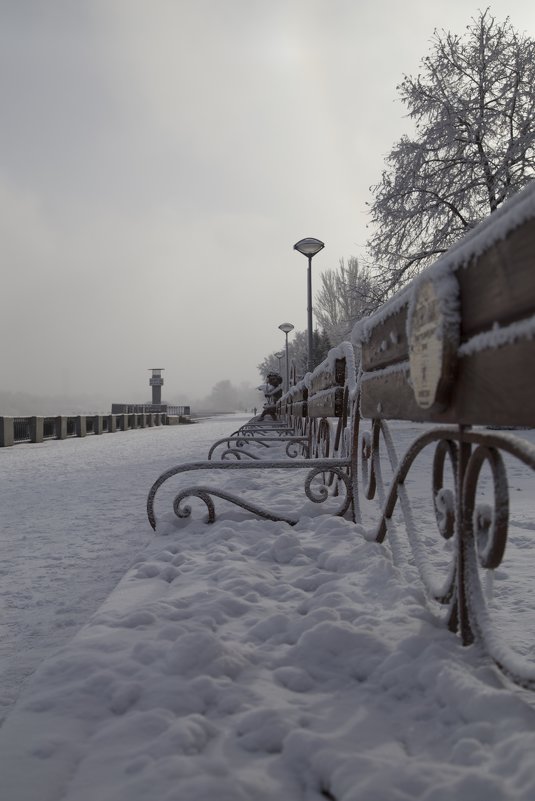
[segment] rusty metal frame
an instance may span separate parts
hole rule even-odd
[[[349,395],[344,391],[344,408],[331,443],[331,428],[328,420],[284,415],[277,421],[263,422],[254,418],[228,437],[216,441],[210,448],[207,460],[176,466],[162,474],[150,489],[147,504],[147,514],[152,529],[156,528],[155,499],[160,487],[174,476],[197,471],[242,470],[272,470],[277,469],[306,470],[303,487],[306,498],[316,503],[322,503],[330,497],[341,497],[335,515],[353,515],[353,488],[351,478],[351,453],[343,434],[343,427],[347,425]],[[242,508],[264,519],[287,521],[292,526],[298,521],[298,517],[290,517],[252,503],[235,494],[227,493],[219,488],[202,485],[180,488],[173,504],[174,512],[179,518],[190,517],[192,508],[183,504],[186,497],[196,497],[204,503],[208,511],[207,522],[214,522],[216,514],[214,498],[218,498]],[[270,459],[265,450],[273,446],[283,446],[287,459]],[[319,479],[319,486],[313,486],[314,479]]]
[[[500,669],[515,682],[529,689],[535,689],[535,666],[509,648],[494,630],[480,576],[481,570],[494,570],[502,563],[507,543],[509,515],[509,494],[506,468],[502,454],[508,454],[535,471],[535,448],[514,434],[475,430],[461,426],[440,426],[427,431],[415,439],[398,463],[387,421],[371,419],[371,432],[359,432],[363,420],[357,417],[354,424],[353,441],[359,455],[353,475],[353,486],[356,523],[362,522],[362,505],[364,501],[377,499],[381,508],[379,524],[367,538],[382,544],[389,535],[394,512],[399,502],[411,551],[429,600],[446,608],[447,627],[459,634],[465,646],[477,641]],[[416,530],[405,482],[418,455],[427,447],[434,445],[432,484],[433,500],[439,535],[453,543],[452,559],[446,576],[441,585],[435,583],[427,566],[425,550]],[[489,468],[494,490],[494,509],[482,512],[476,502],[479,481],[484,464]],[[380,444],[385,443],[393,475],[389,488],[385,493],[380,470]],[[443,489],[445,461],[450,461],[455,490]]]
[[[349,460],[333,459],[293,459],[288,460],[263,461],[259,464],[239,461],[199,461],[176,466],[165,472],[159,477],[150,489],[147,501],[147,514],[151,528],[156,529],[156,518],[154,504],[156,495],[160,487],[171,478],[182,473],[201,471],[237,470],[242,471],[265,469],[274,470],[307,470],[304,482],[304,491],[307,498],[315,503],[324,503],[331,495],[323,478],[325,474],[334,474],[345,491],[335,515],[343,516],[351,506],[352,500],[351,484],[348,472]],[[294,526],[298,521],[298,517],[289,517],[251,503],[236,495],[222,491],[218,488],[203,485],[184,488],[179,491],[173,502],[173,508],[178,518],[188,518],[191,514],[191,507],[182,504],[186,497],[197,497],[205,503],[208,511],[207,523],[215,522],[215,507],[212,498],[218,497],[265,519],[286,522]],[[319,487],[312,487],[312,481],[319,476],[322,481]]]
[[[208,460],[212,459],[216,450],[222,445],[226,446],[225,450],[219,453],[217,458],[225,459],[232,455],[239,459],[244,456],[257,460],[263,458],[247,449],[252,445],[258,445],[264,448],[268,448],[272,445],[286,443],[286,453],[289,458],[294,458],[297,454],[297,450],[293,451],[293,446],[300,447],[303,455],[308,456],[310,444],[308,436],[263,437],[251,436],[246,437],[242,436],[232,436],[218,440],[211,445],[208,454]]]

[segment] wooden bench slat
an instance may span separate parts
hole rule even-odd
[[[308,416],[317,418],[320,417],[341,417],[343,410],[344,388],[339,386],[337,387],[332,387],[309,397],[308,402]]]
[[[490,328],[495,322],[504,325],[531,315],[535,307],[535,220],[531,219],[510,233],[506,239],[498,242],[466,267],[458,269],[455,274],[460,286],[461,310],[461,342],[477,333]]]
[[[366,371],[377,369],[408,359],[408,344],[406,331],[407,313],[407,305],[404,305],[397,313],[387,318],[376,326],[369,341],[362,346],[362,368]]]
[[[530,187],[501,212],[491,216],[467,238],[375,314],[354,329],[354,339],[361,344],[362,386],[361,410],[364,416],[477,425],[535,426],[535,380],[531,373],[535,352],[532,337],[535,331],[535,190]],[[459,308],[459,323],[448,316],[456,304]],[[508,339],[506,334],[519,326],[523,332]],[[447,325],[447,334],[440,334],[443,325]],[[410,379],[409,362],[412,370],[413,387]]]
[[[293,416],[300,417],[307,417],[307,401],[298,401],[293,403],[291,413]]]
[[[535,427],[535,382],[532,369],[535,364],[535,339],[505,345],[496,349],[487,349],[462,357],[458,363],[456,380],[450,403],[445,410],[424,409],[417,405],[409,379],[408,369],[391,372],[370,372],[362,376],[361,411],[364,417],[458,424]]]
[[[535,219],[530,219],[509,233],[507,237],[495,244],[465,267],[458,267],[454,273],[460,287],[461,323],[461,343],[478,333],[489,329],[496,323],[503,326],[532,314],[535,307]],[[385,319],[379,319],[372,331],[369,340],[362,344],[362,366],[365,371],[380,369],[408,358],[409,346],[407,338],[407,310],[409,293],[400,309]]]

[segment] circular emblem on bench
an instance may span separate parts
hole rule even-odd
[[[433,406],[443,407],[447,405],[454,381],[459,337],[458,294],[458,284],[452,275],[436,282],[431,279],[417,285],[409,313],[409,354],[410,376],[416,402],[420,408],[428,409]]]

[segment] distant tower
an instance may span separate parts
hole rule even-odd
[[[164,368],[148,368],[152,371],[152,375],[149,381],[149,384],[152,388],[152,404],[160,406],[162,402],[161,399],[161,387],[163,386],[164,382],[162,375]]]

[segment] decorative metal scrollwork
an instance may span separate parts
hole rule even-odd
[[[260,456],[256,455],[242,447],[237,447],[233,448],[228,448],[221,452],[220,458],[223,462],[231,457],[233,457],[239,460],[245,457],[249,458],[253,460],[261,460]]]
[[[440,534],[446,539],[450,539],[454,535],[455,523],[455,496],[452,490],[444,487],[444,469],[446,460],[448,456],[455,480],[457,482],[458,455],[457,444],[448,439],[443,439],[438,442],[433,459],[432,482],[435,515]]]
[[[360,448],[362,479],[364,488],[365,499],[370,500],[375,497],[376,485],[374,461],[372,458],[373,449],[372,448],[372,437],[370,432],[362,432]]]
[[[176,516],[182,519],[190,517],[192,512],[191,505],[183,503],[185,499],[195,497],[203,501],[206,506],[208,513],[206,522],[213,523],[216,518],[215,505],[212,498],[216,497],[233,504],[264,519],[286,522],[291,525],[295,525],[298,521],[297,517],[293,518],[263,508],[246,500],[242,497],[213,487],[204,486],[189,487],[179,491],[173,500],[173,508]],[[330,496],[328,487],[323,484],[312,486],[315,479],[324,472],[325,466],[320,464],[309,471],[305,479],[304,488],[306,497],[311,501],[318,504],[325,502]],[[346,487],[346,492],[338,508],[333,514],[340,516],[344,515],[350,505],[351,500],[349,476],[340,468],[329,465],[330,469]]]
[[[302,443],[304,452],[306,449],[307,439],[302,437],[295,436],[285,437],[252,437],[254,436],[246,437],[241,436],[221,439],[212,444],[208,453],[208,459],[212,459],[217,449],[222,445],[226,446],[225,450],[219,453],[219,458],[223,459],[227,458],[225,454],[231,453],[235,453],[238,459],[240,454],[247,455],[254,459],[264,458],[254,455],[252,451],[248,450],[251,446],[259,446],[259,448],[268,449],[274,444],[280,445],[283,442],[288,442],[286,449],[287,455],[291,457],[293,455],[287,450],[292,446]]]
[[[506,472],[502,456],[497,449],[479,445],[471,455],[465,472],[463,491],[464,525],[465,536],[474,538],[479,562],[484,569],[495,569],[502,563],[507,541],[509,510],[509,494]],[[494,509],[487,506],[476,506],[475,501],[479,476],[485,462],[490,467],[494,486]]]
[[[312,489],[312,483],[313,479],[320,475],[325,473],[325,463],[318,459],[318,466],[311,470],[305,481],[305,493],[310,500],[316,503],[323,503],[330,495],[328,486],[324,483],[317,486],[314,493]],[[336,477],[345,487],[345,492],[341,506],[335,514],[342,517],[347,511],[351,504],[351,481],[347,471],[343,466],[329,466],[329,474]]]
[[[372,430],[359,435],[360,467],[363,481],[362,494],[366,499],[378,499],[381,509],[380,522],[373,537],[379,542],[384,541],[390,530],[394,510],[399,500],[409,546],[429,599],[447,607],[448,627],[459,632],[464,643],[469,645],[476,637],[497,665],[517,683],[535,689],[535,668],[518,654],[512,651],[495,630],[482,581],[481,571],[492,571],[501,565],[507,545],[509,510],[509,494],[505,463],[502,454],[507,453],[535,470],[535,449],[528,443],[513,435],[476,431],[459,427],[433,429],[424,433],[411,444],[399,463],[389,440],[388,426],[382,421],[372,421]],[[432,493],[438,531],[443,540],[452,544],[446,575],[438,579],[429,562],[427,550],[416,525],[405,483],[415,459],[427,447],[433,444]],[[385,493],[379,467],[379,448],[382,439],[385,443],[394,477]],[[476,502],[483,467],[490,474],[494,498],[494,504]],[[446,487],[444,479],[446,464],[450,469],[452,487]],[[357,510],[362,501],[356,501]]]
[[[203,501],[207,508],[208,514],[206,522],[211,523],[215,522],[216,517],[213,497],[217,497],[252,513],[261,518],[276,521],[283,521],[293,525],[298,521],[281,515],[277,515],[257,505],[247,502],[242,498],[212,487],[195,487],[185,489],[179,492],[175,497],[173,503],[173,508],[177,517],[182,518],[190,518],[192,510],[190,505],[183,505],[183,501],[187,498],[196,497]]]
[[[309,458],[309,451],[308,438],[304,437],[293,437],[287,444],[285,449],[286,455],[290,458],[297,458],[300,454],[305,458]]]
[[[154,483],[149,492],[147,503],[147,514],[151,528],[156,529],[156,519],[154,505],[157,492],[162,485],[175,475],[196,471],[215,470],[286,470],[305,469],[309,472],[305,478],[304,487],[306,497],[314,503],[321,503],[331,496],[326,486],[312,487],[313,479],[323,473],[334,473],[346,490],[335,510],[330,510],[331,514],[338,516],[344,515],[351,506],[351,484],[347,469],[349,464],[349,460],[331,459],[321,460],[295,459],[294,460],[250,462],[232,461],[201,461],[177,466],[163,473]],[[197,497],[204,502],[208,510],[208,518],[211,522],[216,518],[212,497],[218,497],[266,519],[284,521],[294,525],[297,519],[265,509],[239,497],[223,491],[218,488],[203,486],[195,486],[181,489],[175,498],[172,506],[179,517],[188,517],[191,513],[191,507],[182,505],[182,501],[188,497]]]

